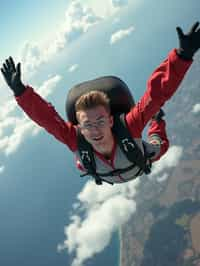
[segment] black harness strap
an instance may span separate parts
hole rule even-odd
[[[106,173],[102,173],[96,172],[96,174],[100,177],[116,176],[118,176],[128,171],[132,170],[135,166],[135,164],[133,164],[125,168],[122,168],[116,169]],[[137,173],[135,175],[136,177],[140,174],[141,170],[140,168]],[[82,174],[81,177],[85,176],[88,174],[86,173],[87,174]]]
[[[124,153],[128,159],[130,161],[134,163],[143,170],[145,174],[149,174],[151,171],[151,165],[147,157],[151,157],[146,154],[144,156],[141,150],[130,134],[127,128],[125,120],[125,113],[114,117],[114,121],[113,132],[117,138],[119,146]]]

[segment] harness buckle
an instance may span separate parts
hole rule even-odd
[[[87,160],[87,162],[91,162],[91,157],[90,159],[89,152],[87,151],[81,151],[81,155],[80,156],[82,161]]]
[[[124,148],[125,151],[128,152],[129,148],[130,147],[134,149],[135,149],[135,146],[133,142],[128,141],[128,138],[126,138],[122,140],[122,144]]]

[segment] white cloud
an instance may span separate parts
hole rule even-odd
[[[67,239],[65,240],[63,245],[58,245],[58,252],[67,247],[69,253],[74,252],[77,254],[73,261],[72,266],[78,266],[83,265],[84,261],[92,257],[97,253],[102,251],[109,243],[113,232],[119,229],[121,225],[127,222],[136,209],[136,205],[133,198],[136,192],[136,188],[139,182],[139,179],[122,185],[111,186],[105,183],[102,187],[97,186],[94,182],[89,181],[78,195],[79,205],[79,209],[85,212],[83,221],[79,215],[71,215],[71,224],[65,227],[65,234]],[[76,208],[74,211],[79,212]]]
[[[134,31],[134,27],[132,26],[126,29],[122,29],[112,34],[111,38],[110,39],[110,44],[114,44],[119,41],[128,36]]]
[[[120,7],[124,6],[128,4],[128,0],[112,0],[112,3],[114,7]]]
[[[79,65],[77,64],[73,64],[75,65],[70,66],[68,69],[69,72],[73,72],[78,69]]]
[[[20,62],[21,60],[24,71],[25,77],[27,78],[33,74],[42,63],[46,63],[56,54],[64,48],[73,41],[78,39],[81,35],[85,34],[90,28],[104,20],[113,16],[113,20],[115,14],[119,14],[122,6],[127,6],[129,1],[123,0],[115,0],[111,1],[105,0],[100,1],[90,0],[85,0],[83,5],[83,2],[79,0],[74,0],[70,2],[65,13],[65,18],[61,24],[59,25],[56,33],[52,33],[51,37],[48,37],[48,40],[43,40],[38,43],[34,43],[29,41],[26,41],[22,49]],[[130,34],[135,28],[131,27],[128,29],[122,30],[118,32],[111,37],[111,44]],[[137,1],[135,1],[135,8]]]
[[[171,146],[165,155],[158,161],[153,163],[152,172],[148,177],[151,179],[152,178],[156,177],[156,179],[160,182],[165,180],[169,177],[168,176],[166,173],[159,177],[159,174],[163,172],[163,171],[173,167],[176,167],[180,161],[181,157],[183,153],[183,148],[179,146]]]
[[[34,135],[36,128],[38,133],[39,132],[39,128],[36,124],[25,117],[21,118],[13,117],[9,117],[8,116],[7,121],[1,123],[1,131],[2,135],[0,139],[0,151],[2,151],[7,156],[16,151],[18,147],[22,144],[26,136]],[[4,130],[6,130],[6,128],[9,128],[10,133],[7,135],[3,134]],[[12,123],[8,123],[11,122],[12,120]]]
[[[4,149],[5,154],[8,155],[16,151],[20,144],[24,142],[23,141],[27,135],[31,134],[31,133],[35,125],[34,125],[32,121],[30,121],[26,118],[22,118],[24,119],[17,119],[17,121],[14,128],[12,134],[7,138],[6,136],[6,140],[8,141],[5,142],[6,146]]]
[[[200,103],[198,103],[194,105],[192,111],[194,113],[199,113],[200,111]]]
[[[100,17],[96,16],[94,12],[91,8],[84,6],[78,1],[73,1],[70,5],[66,12],[65,17],[66,15],[66,20],[64,24],[64,31],[66,39],[66,40],[70,41],[75,39],[81,35],[83,33],[87,32],[90,27],[97,23],[101,20]]]
[[[30,43],[27,40],[24,44],[24,45],[22,48],[20,61],[22,62],[22,66],[24,75],[26,78],[33,73],[36,69],[41,63],[46,61],[46,58],[44,57],[42,49],[38,44]]]
[[[75,266],[81,265],[83,261],[97,253],[102,251],[106,247],[110,241],[112,234],[112,232],[116,230],[129,219],[135,208],[133,201],[126,199],[122,195],[117,195],[103,203],[96,209],[91,210],[88,214],[87,219],[83,222],[77,222],[71,226],[66,229],[66,234],[69,236],[69,240],[74,240],[68,243],[69,250],[73,251],[77,246],[77,256],[72,265]],[[74,233],[76,234],[74,239]]]
[[[102,1],[96,0],[84,0],[87,4],[87,5],[91,7],[95,13],[96,14],[102,18],[105,19],[109,17],[110,17],[116,13],[117,9],[115,8],[114,7],[111,0],[100,0]]]
[[[7,155],[7,156],[16,151],[23,142],[26,137],[31,135],[34,136],[40,132],[41,128],[23,114],[21,117],[14,116],[13,111],[15,111],[17,106],[16,102],[12,99],[7,102],[1,107],[2,111],[0,119],[0,151]],[[61,79],[61,76],[56,75],[43,83],[38,90],[39,94],[46,98],[48,96],[55,91],[56,86]]]
[[[105,19],[115,15],[115,14],[119,13],[120,9],[123,7],[124,7],[128,6],[129,2],[133,2],[133,1],[123,0],[100,0],[102,1],[96,0],[84,0],[94,11],[97,15]],[[134,6],[136,6],[136,5],[138,1],[134,0]]]
[[[5,168],[5,167],[1,165],[0,168],[0,174],[2,174],[4,172]]]
[[[157,182],[163,182],[167,180],[169,176],[167,173],[164,173],[163,175],[156,178]]]
[[[61,80],[61,76],[60,75],[56,75],[56,76],[50,78],[43,83],[43,84],[38,90],[39,95],[40,95],[45,98],[47,97],[54,92],[55,89],[56,91],[56,86],[59,82]]]
[[[13,110],[14,112],[17,106],[17,105],[16,101],[13,98],[13,95],[12,98],[12,99],[9,99],[5,102],[0,105],[0,122],[2,119],[2,121],[11,114],[12,114]],[[0,125],[0,130],[1,128],[1,123]]]
[[[27,42],[24,45],[22,52],[21,59],[23,63],[24,72],[27,76],[30,72],[34,72],[39,65],[46,62],[54,55],[64,48],[66,44],[67,44],[75,40],[88,31],[94,25],[101,21],[101,18],[94,13],[93,9],[84,5],[80,1],[76,0],[70,3],[65,13],[65,19],[58,29],[57,33],[53,37],[52,35],[52,40],[48,40],[42,44],[34,44]]]
[[[0,83],[1,95],[3,91],[4,93],[3,87],[5,87],[5,81],[1,72],[0,73]]]

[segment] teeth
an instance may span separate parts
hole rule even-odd
[[[101,137],[97,137],[99,138],[94,138],[94,140],[99,140],[103,138]]]

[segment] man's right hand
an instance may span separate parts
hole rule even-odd
[[[20,63],[16,64],[18,65],[16,67],[12,57],[10,57],[4,61],[1,71],[3,75],[6,82],[11,89],[14,93],[15,96],[19,96],[24,92],[26,88],[23,84],[21,80],[21,72]]]

